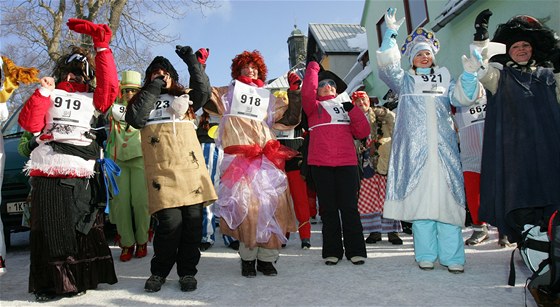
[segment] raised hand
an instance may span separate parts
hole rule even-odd
[[[471,74],[475,75],[476,73],[482,66],[483,65],[482,58],[480,51],[476,48],[471,47],[471,53],[469,58],[467,58],[464,54],[462,57],[462,62],[464,70],[465,71]]]
[[[290,91],[294,91],[299,89],[302,82],[300,77],[295,73],[294,72],[290,72],[288,75],[288,81],[290,86],[289,89]]]
[[[178,56],[186,63],[188,64],[190,60],[190,59],[194,54],[193,50],[190,46],[186,46],[176,45],[176,49],[175,51]]]
[[[475,20],[474,28],[475,28],[474,40],[477,41],[483,41],[488,39],[489,38],[488,29],[488,24],[490,16],[492,16],[493,13],[488,9],[485,10],[479,13]]]
[[[91,36],[94,44],[94,48],[109,48],[109,43],[112,36],[112,32],[108,25],[104,24],[95,24],[90,21],[81,19],[72,18],[68,20],[67,25],[70,29],[78,33],[85,34]]]
[[[201,48],[197,50],[195,54],[199,63],[202,64],[206,64],[206,61],[209,56],[209,49],[207,48]]]
[[[395,8],[389,8],[386,13],[384,19],[385,17],[385,21],[387,28],[393,30],[397,32],[402,24],[405,20],[405,16],[398,21],[396,21],[396,13],[397,9]]]

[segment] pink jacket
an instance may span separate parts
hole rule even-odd
[[[308,159],[308,164],[316,166],[344,166],[357,165],[357,155],[354,143],[354,139],[361,139],[367,137],[370,132],[370,126],[364,114],[358,107],[354,107],[349,113],[350,121],[350,125],[324,125],[316,127],[310,131],[310,141]],[[308,126],[312,127],[319,124],[331,122],[331,118],[327,111],[320,104],[321,101],[334,98],[335,96],[317,97],[318,79],[319,65],[315,62],[310,62],[307,67],[301,91],[303,109],[308,118]]]

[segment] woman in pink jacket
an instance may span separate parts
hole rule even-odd
[[[303,109],[308,117],[310,136],[308,163],[311,168],[311,173],[315,183],[321,211],[323,243],[322,255],[327,265],[336,265],[344,255],[354,264],[363,264],[367,256],[362,231],[362,227],[357,207],[359,184],[359,177],[356,151],[354,145],[354,139],[361,139],[368,136],[370,129],[367,119],[361,110],[353,107],[350,97],[344,91],[347,86],[337,75],[329,71],[322,70],[317,62],[311,61],[307,66],[303,85],[301,90]]]

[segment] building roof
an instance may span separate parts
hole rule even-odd
[[[359,35],[366,33],[366,29],[358,24],[322,24],[310,23],[308,27],[310,35],[314,37],[323,52],[328,53],[337,53],[356,52],[358,53],[362,51],[359,47],[351,47],[348,42],[349,39],[352,39]]]
[[[277,78],[270,81],[269,82],[265,87],[266,88],[271,90],[278,89],[282,90],[286,90],[289,88],[289,84],[287,76],[290,71],[297,73],[300,77],[302,79],[305,72],[305,64],[303,63],[299,63],[293,67],[287,72],[283,74]]]

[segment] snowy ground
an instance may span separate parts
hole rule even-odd
[[[8,271],[0,277],[0,306],[28,306],[32,305],[63,306],[138,306],[154,305],[169,306],[201,305],[220,306],[525,306],[536,306],[530,294],[525,295],[523,286],[530,273],[516,252],[517,279],[515,288],[508,286],[509,261],[513,248],[498,248],[496,229],[491,229],[491,239],[478,246],[466,248],[467,260],[464,274],[451,274],[444,267],[437,265],[433,271],[421,271],[414,262],[412,240],[410,235],[403,234],[404,246],[392,246],[383,235],[383,241],[367,246],[368,258],[365,265],[357,266],[344,259],[335,266],[325,266],[321,258],[321,224],[313,225],[312,246],[311,250],[301,250],[298,234],[293,234],[287,246],[281,252],[281,256],[276,266],[280,274],[274,277],[268,277],[258,273],[257,277],[249,279],[240,275],[240,259],[236,252],[225,247],[220,238],[211,249],[203,252],[198,269],[198,289],[193,292],[180,292],[176,271],[172,271],[161,291],[156,293],[147,293],[142,289],[149,274],[149,257],[124,263],[119,262],[120,248],[112,246],[119,283],[113,285],[101,284],[97,290],[88,290],[86,295],[73,298],[63,298],[57,301],[45,303],[36,303],[32,294],[27,293],[29,266],[28,233],[13,234],[12,241],[14,246],[8,251],[7,258]],[[462,236],[469,238],[471,229],[465,229]],[[149,256],[154,253],[149,246]]]

